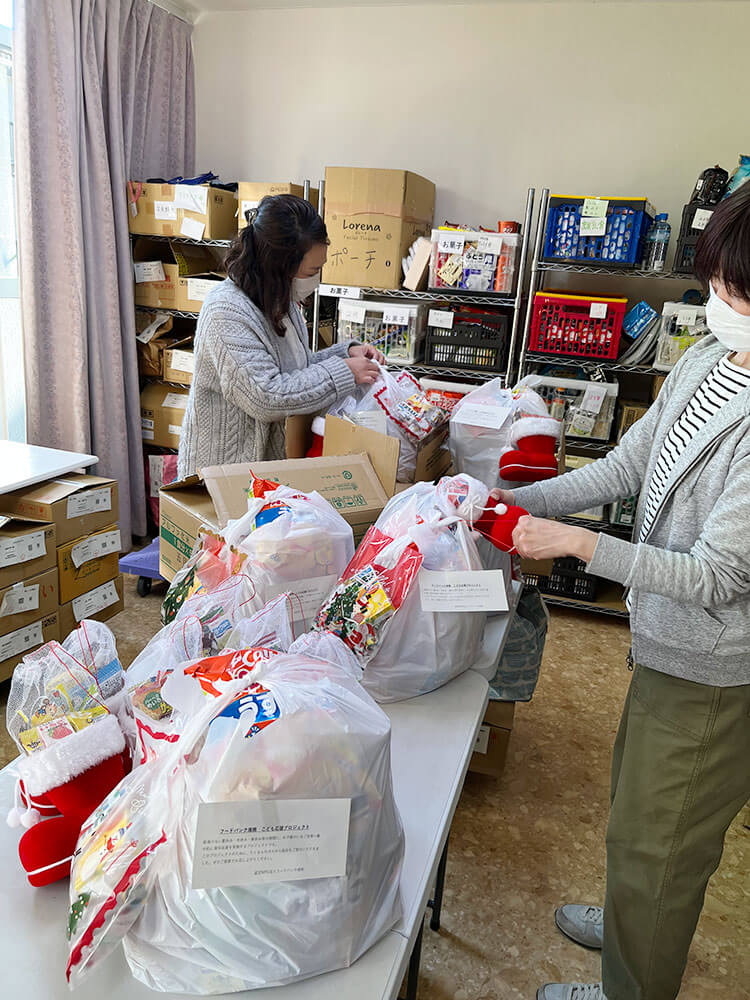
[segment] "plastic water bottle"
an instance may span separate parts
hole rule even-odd
[[[645,239],[642,266],[644,270],[663,271],[665,267],[668,246],[671,235],[671,227],[668,221],[668,213],[656,214],[655,220],[649,230]]]

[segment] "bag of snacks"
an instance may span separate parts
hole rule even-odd
[[[165,626],[175,620],[187,600],[192,597],[213,590],[233,574],[241,571],[243,558],[229,548],[222,537],[206,529],[202,529],[199,533],[196,549],[191,557],[177,573],[171,582],[162,605],[162,622]]]

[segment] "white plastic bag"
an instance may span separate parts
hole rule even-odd
[[[480,386],[457,401],[450,418],[449,444],[454,466],[459,473],[465,473],[481,481],[490,489],[499,486],[499,461],[502,454],[509,449],[513,401],[512,391],[503,388],[503,379],[496,378]],[[483,417],[471,417],[472,413],[483,414],[485,422],[495,426],[482,426],[471,421]]]

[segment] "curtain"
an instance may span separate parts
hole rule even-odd
[[[15,96],[19,250],[29,443],[97,454],[97,473],[118,479],[120,486],[120,524],[124,548],[130,548],[130,536],[146,533],[146,511],[126,186],[127,179],[194,174],[194,80],[190,25],[143,0],[16,0]]]

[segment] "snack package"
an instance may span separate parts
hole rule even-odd
[[[177,573],[171,582],[162,605],[162,622],[165,626],[175,620],[185,602],[191,597],[213,590],[233,574],[241,571],[243,558],[228,547],[222,537],[203,528],[199,533],[196,549],[191,557]]]
[[[404,838],[393,798],[390,765],[390,723],[357,681],[341,666],[304,655],[281,654],[255,664],[249,674],[229,681],[214,694],[208,693],[177,744],[127,776],[83,828],[71,871],[68,980],[75,987],[121,940],[133,976],[154,990],[205,995],[286,984],[349,965],[386,934],[400,916],[399,883]],[[264,799],[291,806],[294,800],[349,800],[344,875],[304,877],[304,865],[290,865],[278,830],[264,833],[274,860],[286,877],[275,881],[252,874],[249,862],[236,883],[193,889],[197,858],[214,849],[204,838],[196,850],[197,819],[230,802],[239,811]],[[238,821],[224,836],[232,841],[223,851],[239,856],[253,849],[258,833],[254,823]],[[290,847],[309,847],[305,829],[285,831]],[[217,671],[205,663],[197,669],[204,677]]]

